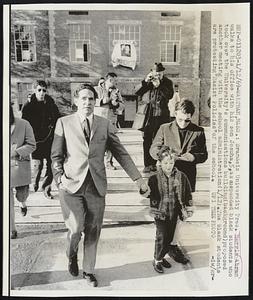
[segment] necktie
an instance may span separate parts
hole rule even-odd
[[[90,126],[88,118],[87,117],[84,121],[84,132],[87,143],[89,144],[90,138]]]

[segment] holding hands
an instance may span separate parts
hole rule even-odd
[[[137,186],[139,190],[139,193],[144,197],[148,197],[150,193],[150,189],[146,182],[143,178],[140,178],[135,181]]]

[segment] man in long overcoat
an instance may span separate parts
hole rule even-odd
[[[144,168],[143,172],[148,173],[156,170],[156,161],[151,157],[149,153],[150,147],[155,136],[159,128],[162,124],[170,122],[170,115],[168,107],[168,102],[173,96],[174,92],[173,88],[173,84],[171,80],[164,76],[164,72],[165,68],[161,63],[156,63],[151,71],[141,83],[141,88],[135,94],[141,97],[148,92],[148,106],[145,117],[145,122],[143,128],[143,141],[144,163]]]
[[[57,120],[60,116],[58,109],[54,101],[47,93],[47,86],[46,82],[41,80],[37,80],[34,84],[35,93],[31,95],[31,99],[29,103],[28,100],[24,105],[22,111],[22,118],[28,121],[31,125],[33,129],[35,137],[36,143],[36,151],[34,151],[32,155],[35,178],[34,185],[34,191],[37,191],[39,188],[39,183],[44,163],[44,159],[46,159],[46,171],[42,186],[45,197],[50,198],[54,198],[51,194],[51,185],[53,178],[51,166],[51,159],[50,157],[55,125]]]

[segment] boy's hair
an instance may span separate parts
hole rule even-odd
[[[38,85],[39,85],[46,88],[47,90],[47,83],[43,80],[35,80],[33,83],[33,88],[36,89]]]
[[[110,72],[106,74],[106,79],[109,77],[114,77],[112,78],[117,77],[117,74],[113,72]]]
[[[175,104],[175,111],[181,110],[183,113],[187,114],[191,114],[191,116],[193,115],[195,111],[195,107],[192,101],[186,98],[183,98],[183,99]]]
[[[74,97],[77,98],[78,98],[79,94],[80,91],[86,89],[92,91],[94,95],[94,99],[97,99],[98,97],[97,93],[93,86],[89,84],[85,83],[80,83],[77,87],[74,92]]]
[[[175,158],[176,154],[176,153],[173,149],[168,146],[164,145],[165,146],[162,146],[158,152],[158,160],[161,162],[165,157],[169,155],[171,158]]]

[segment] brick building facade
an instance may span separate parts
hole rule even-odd
[[[173,80],[174,84],[178,84],[180,96],[192,99],[196,107],[194,121],[203,125],[209,125],[210,117],[206,99],[210,89],[210,34],[211,16],[210,12],[179,11],[101,11],[96,10],[84,11],[53,10],[45,11],[26,11],[12,10],[11,15],[11,93],[12,101],[19,103],[19,109],[27,98],[27,94],[32,93],[32,83],[35,78],[45,79],[50,82],[49,92],[55,100],[62,114],[68,114],[73,111],[72,100],[73,89],[77,83],[82,82],[98,83],[99,78],[109,72],[115,72],[118,76],[118,87],[126,101],[125,121],[132,121],[136,110],[136,100],[135,93],[141,81],[150,70],[154,62],[162,62],[166,69],[165,75]],[[116,44],[122,42],[134,45],[136,53],[136,67],[132,69],[121,66],[112,66],[111,55]]]

